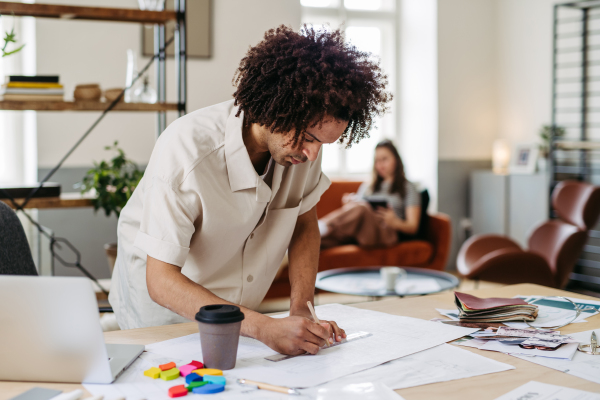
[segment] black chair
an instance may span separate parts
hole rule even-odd
[[[11,275],[38,275],[31,253],[23,227],[15,212],[9,206],[0,201],[0,274]]]
[[[15,212],[7,205],[0,201],[0,275],[38,275],[23,227]],[[99,313],[113,312],[112,307],[99,307]]]

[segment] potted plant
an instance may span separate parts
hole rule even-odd
[[[10,43],[16,43],[16,35],[14,31],[14,27],[13,27],[10,32],[5,32],[5,35],[3,39],[4,43],[1,50],[2,54],[2,57],[6,57],[10,55],[14,54],[18,52],[25,46],[24,44],[17,48],[12,50],[7,49]]]
[[[92,203],[96,211],[102,208],[108,218],[114,213],[118,219],[121,211],[128,201],[143,175],[137,164],[127,158],[123,150],[118,147],[118,143],[116,140],[112,146],[106,146],[105,150],[117,151],[117,155],[109,161],[102,161],[99,163],[94,162],[94,167],[87,172],[80,185],[82,194],[91,193],[93,196]],[[105,247],[109,263],[109,267],[112,273],[116,259],[117,247],[117,243],[107,243]]]
[[[559,139],[565,135],[566,131],[564,127],[559,126],[545,125],[540,128],[539,132],[539,136],[541,140],[541,144],[539,145],[540,155],[538,162],[538,170],[542,171],[546,171],[551,148],[550,148],[552,140],[556,140]]]

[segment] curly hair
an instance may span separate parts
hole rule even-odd
[[[233,81],[237,88],[234,94],[235,105],[239,105],[237,116],[243,111],[246,125],[257,123],[266,127],[273,133],[293,132],[292,145],[303,144],[305,129],[321,124],[328,116],[348,122],[348,126],[340,138],[340,142],[346,142],[348,148],[367,136],[376,116],[384,114],[388,109],[387,104],[393,96],[385,90],[388,80],[378,64],[370,59],[370,53],[360,51],[354,46],[345,41],[342,31],[317,30],[305,24],[299,32],[283,25],[267,31],[259,44],[250,48],[237,70]]]

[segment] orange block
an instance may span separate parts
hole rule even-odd
[[[169,388],[168,393],[169,397],[173,398],[178,397],[186,396],[188,392],[187,388],[183,385],[180,385]]]
[[[165,371],[176,367],[176,364],[174,362],[170,362],[166,364],[159,365],[159,368],[162,370],[160,371]]]

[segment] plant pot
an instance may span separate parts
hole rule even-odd
[[[113,271],[117,256],[117,243],[108,243],[104,245],[104,248],[107,256],[108,264],[111,275],[112,276]]]
[[[84,84],[82,85],[77,85],[74,91],[74,97],[75,101],[99,101],[101,97],[102,93],[99,84]]]

